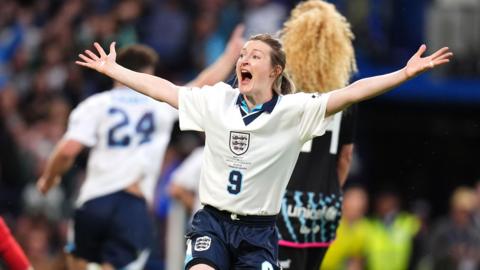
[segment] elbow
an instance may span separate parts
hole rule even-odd
[[[60,158],[64,160],[74,160],[81,151],[83,150],[84,146],[80,143],[76,141],[72,140],[65,140],[60,142],[59,147],[58,145],[57,153],[59,157]]]

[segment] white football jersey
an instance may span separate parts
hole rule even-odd
[[[71,113],[65,139],[75,140],[91,148],[88,160],[86,179],[81,188],[77,202],[78,206],[90,199],[122,190],[138,180],[142,180],[140,185],[147,201],[151,201],[164,154],[170,138],[172,127],[178,116],[177,111],[167,104],[159,102],[127,88],[116,88],[109,91],[91,96],[76,107]]]
[[[172,174],[172,178],[171,183],[175,184],[184,188],[191,192],[195,193],[196,198],[194,207],[193,212],[195,212],[201,208],[201,205],[198,196],[198,187],[200,179],[201,171],[203,160],[204,146],[195,149],[182,163]]]
[[[303,144],[314,137],[323,135],[331,118],[324,118],[329,94],[316,94],[298,93],[278,97],[269,102],[267,111],[259,113],[248,125],[245,120],[253,115],[242,116],[239,95],[240,91],[224,83],[219,83],[213,86],[206,86],[201,89],[195,88],[181,88],[179,92],[179,116],[181,129],[204,131],[206,135],[204,158],[199,187],[200,202],[238,214],[249,215],[274,215],[279,213],[283,194]]]

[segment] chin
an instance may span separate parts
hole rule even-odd
[[[251,88],[247,86],[240,86],[239,84],[239,90],[241,94],[247,94],[251,92]]]

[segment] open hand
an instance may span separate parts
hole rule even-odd
[[[407,77],[411,78],[420,74],[426,71],[449,62],[449,59],[454,55],[450,51],[448,47],[444,47],[438,50],[429,56],[422,57],[423,54],[427,49],[426,45],[422,44],[419,49],[410,59],[407,63],[405,70]]]
[[[76,61],[75,63],[79,65],[93,69],[101,73],[106,73],[109,67],[116,63],[116,59],[115,42],[110,43],[110,51],[108,56],[103,49],[99,44],[95,41],[94,46],[97,50],[99,57],[94,53],[88,49],[84,51],[84,54],[79,54],[79,57],[84,61]]]

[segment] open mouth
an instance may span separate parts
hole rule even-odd
[[[247,83],[252,79],[252,75],[249,71],[245,70],[241,70],[241,83],[244,84],[242,83]]]

